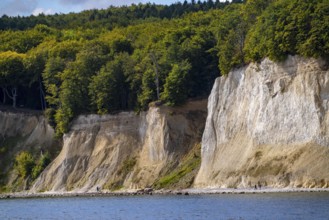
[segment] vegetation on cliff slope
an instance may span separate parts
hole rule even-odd
[[[111,7],[105,10],[95,10],[85,11],[77,14],[21,17],[1,16],[0,21],[0,101],[3,105],[23,106],[30,108],[46,110],[47,115],[56,128],[58,136],[67,132],[72,119],[80,113],[97,113],[101,114],[123,110],[141,110],[147,108],[150,102],[160,100],[170,105],[182,104],[186,99],[209,95],[214,79],[221,74],[227,74],[230,69],[267,57],[276,60],[282,60],[289,54],[299,54],[304,56],[329,58],[329,0],[260,0],[234,1],[230,3],[209,0],[204,2],[192,1],[165,6],[148,4],[117,8]]]
[[[157,179],[153,186],[156,189],[161,189],[165,188],[170,189],[182,189],[191,187],[193,184],[195,176],[196,176],[201,164],[201,144],[196,144],[190,152],[180,161],[178,165],[174,170],[170,170],[170,168],[165,174],[160,176],[158,180]]]
[[[31,183],[35,180],[51,161],[58,153],[58,148],[59,144],[55,143],[51,146],[47,147],[45,151],[44,146],[32,145],[17,146],[21,143],[25,141],[27,137],[14,136],[12,137],[0,138],[0,192],[15,191],[20,191],[29,188]]]

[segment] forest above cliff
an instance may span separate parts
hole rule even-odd
[[[283,60],[290,54],[297,54],[308,57],[321,57],[327,60],[329,52],[329,1],[325,0],[286,1],[282,0],[253,0],[222,3],[210,0],[205,2],[187,2],[164,6],[148,4],[117,8],[111,7],[105,10],[94,10],[64,15],[44,15],[25,17],[14,17],[2,16],[0,22],[0,104],[44,110],[59,136],[68,131],[69,123],[78,115],[84,113],[96,113],[101,114],[126,110],[145,110],[151,102],[160,101],[168,105],[180,105],[188,99],[208,96],[216,77],[227,74],[231,69],[268,57],[273,60]]]

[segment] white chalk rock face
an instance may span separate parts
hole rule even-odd
[[[200,170],[195,181],[195,187],[250,187],[259,184],[274,187],[329,187],[329,73],[327,64],[323,61],[290,56],[285,62],[276,63],[266,59],[259,63],[253,63],[244,68],[238,69],[231,72],[226,76],[217,78],[208,101],[208,114],[205,129],[202,140],[202,161]]]

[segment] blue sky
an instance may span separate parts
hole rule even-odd
[[[9,16],[18,16],[16,15],[27,16],[32,14],[36,15],[40,13],[48,14],[61,13],[77,12],[88,9],[92,9],[97,8],[97,9],[109,7],[111,5],[115,6],[136,4],[140,3],[145,3],[149,2],[159,4],[169,4],[179,1],[177,0],[0,0],[0,16],[5,14]]]

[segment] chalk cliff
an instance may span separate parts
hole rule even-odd
[[[151,108],[146,112],[138,114],[131,112],[124,112],[114,115],[81,115],[71,123],[70,132],[64,135],[62,150],[34,182],[30,192],[63,192],[67,191],[82,192],[95,191],[98,187],[102,189],[138,189],[156,185],[165,176],[159,187],[183,173],[189,172],[199,166],[199,156],[195,153],[202,136],[201,166],[194,183],[196,188],[219,187],[235,187],[239,188],[252,187],[257,184],[273,187],[329,187],[329,65],[321,59],[306,59],[296,56],[290,56],[285,62],[277,63],[265,59],[260,63],[254,63],[231,72],[227,75],[217,79],[208,100],[208,117],[206,110],[207,100],[190,102],[184,106],[172,108],[164,106]],[[15,183],[18,177],[13,174],[7,175],[13,161],[7,158],[14,158],[17,152],[27,149],[36,152],[49,149],[54,143],[54,132],[41,115],[4,112],[0,112],[0,164],[1,170],[0,177],[7,176],[7,184]],[[194,170],[187,181],[191,184],[195,174]],[[181,162],[187,158],[193,158],[188,165]]]
[[[83,192],[94,191],[99,187],[103,189],[118,189],[122,187],[126,189],[133,189],[144,188],[151,185],[164,174],[178,166],[181,160],[194,146],[200,142],[206,119],[206,100],[191,102],[181,107],[151,107],[147,112],[143,112],[138,115],[132,112],[124,112],[114,115],[94,115],[80,116],[73,122],[69,133],[64,135],[62,150],[57,158],[48,166],[37,180],[31,190],[32,192],[45,191],[61,192],[68,191]]]
[[[249,187],[259,184],[274,187],[329,187],[329,73],[327,64],[323,60],[307,59],[291,55],[285,62],[276,63],[266,59],[259,63],[254,63],[243,68],[232,71],[226,76],[218,78],[215,83],[208,101],[208,114],[205,129],[202,140],[202,161],[200,170],[195,181],[195,187]]]

